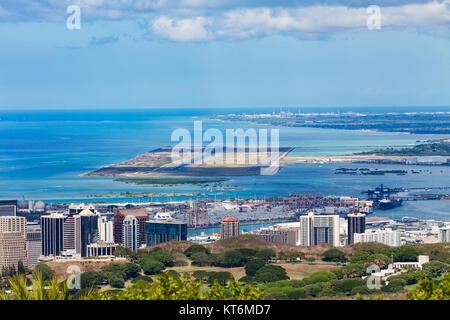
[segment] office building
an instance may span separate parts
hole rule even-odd
[[[356,213],[354,214],[349,214],[347,217],[348,229],[347,227],[348,239],[347,244],[353,244],[354,242],[354,234],[357,233],[364,233],[365,231],[365,226],[366,214]]]
[[[41,230],[38,224],[29,223],[27,226],[27,235],[26,233],[27,241],[28,267],[32,268],[40,262],[38,260],[41,255]]]
[[[307,247],[313,246],[321,244],[327,244],[335,247],[340,245],[340,228],[339,215],[315,215],[314,212],[309,212],[308,215],[300,216],[300,245]]]
[[[80,253],[82,257],[87,257],[87,245],[98,242],[98,216],[93,212],[87,209],[86,209],[79,213],[81,226],[80,231],[81,231],[80,240],[81,245],[81,249]]]
[[[0,216],[16,216],[17,210],[17,200],[0,200]]]
[[[113,223],[112,221],[108,221],[106,217],[99,217],[98,220],[99,240],[99,241],[110,242],[114,242],[113,229]]]
[[[157,245],[157,244],[170,241],[183,241],[187,240],[187,224],[176,220],[171,218],[170,214],[164,213],[157,213],[154,218],[150,220],[145,223],[145,229],[147,241],[147,246]]]
[[[22,232],[7,232],[1,233],[0,231],[0,270],[13,267],[17,270],[18,261],[22,262],[26,268],[28,264],[26,238],[24,237]]]
[[[21,261],[25,267],[28,265],[26,239],[26,220],[24,217],[10,216],[0,216],[0,268],[6,268],[14,266],[16,268],[19,261]]]
[[[438,236],[439,242],[443,243],[447,243],[450,242],[450,227],[445,227],[443,228],[439,228],[438,232]]]
[[[401,233],[398,231],[394,231],[390,229],[383,230],[367,230],[363,233],[354,233],[354,243],[360,243],[375,242],[384,244],[390,246],[397,247],[401,245]]]
[[[270,228],[266,228],[260,229],[260,230],[257,234],[264,238],[267,241],[273,243],[279,243],[292,245],[296,245],[297,243],[297,239],[298,229],[293,228],[279,229],[281,228],[268,227]]]
[[[66,217],[61,214],[54,213],[50,215],[41,216],[41,243],[42,247],[41,251],[43,256],[55,256],[60,255],[60,252],[64,250],[64,222]]]
[[[5,233],[13,232],[17,232],[21,233],[24,238],[26,237],[27,224],[26,219],[25,217],[15,216],[0,216],[0,232]]]
[[[124,220],[122,226],[123,229],[122,234],[122,246],[126,248],[129,248],[133,250],[137,250],[140,246],[139,241],[140,237],[139,236],[139,226],[138,221],[136,217],[132,215],[128,215]]]
[[[240,221],[237,219],[230,217],[221,220],[220,229],[221,239],[226,239],[237,236],[240,234]]]
[[[74,215],[64,216],[64,226],[63,230],[64,246],[64,251],[72,250],[76,250],[74,251],[81,254],[81,217],[77,214]]]
[[[65,218],[64,225],[64,251],[73,250],[82,257],[87,257],[87,245],[98,242],[98,216],[88,209],[85,209],[80,212],[76,211]]]
[[[123,222],[127,216],[131,215],[135,217],[138,221],[139,231],[139,240],[138,238],[139,245],[138,247],[146,243],[145,234],[145,223],[148,219],[148,213],[146,209],[116,209],[114,212],[114,242],[119,244],[123,242]]]

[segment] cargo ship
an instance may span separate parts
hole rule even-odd
[[[377,209],[383,210],[387,210],[402,206],[402,200],[392,199],[382,199],[378,201],[377,205]]]

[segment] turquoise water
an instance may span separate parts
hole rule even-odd
[[[204,130],[213,127],[222,130],[240,128],[271,128],[247,123],[227,123],[205,119],[209,114],[224,114],[230,110],[206,109],[185,110],[73,111],[0,111],[0,198],[11,198],[42,199],[50,202],[97,201],[110,202],[170,200],[174,198],[127,198],[120,196],[119,192],[197,192],[208,193],[219,198],[287,195],[296,192],[313,192],[317,190],[326,195],[346,195],[361,196],[361,191],[374,187],[381,183],[394,187],[450,187],[450,167],[424,167],[421,174],[370,176],[359,177],[333,174],[337,167],[378,167],[370,165],[340,165],[336,164],[318,165],[292,165],[284,168],[275,176],[234,177],[221,185],[227,187],[237,186],[243,189],[238,191],[211,191],[210,187],[187,185],[158,187],[133,185],[116,182],[111,178],[83,178],[78,175],[103,166],[129,159],[140,153],[171,144],[170,137],[173,129],[184,128],[192,131],[194,120],[203,119]],[[419,140],[434,139],[444,137],[439,135],[409,135],[405,134],[289,127],[280,129],[280,145],[299,147],[290,155],[328,155],[345,154],[371,149],[364,146],[410,144]],[[406,169],[401,166],[386,166],[382,169]],[[449,207],[440,210],[450,212]],[[408,166],[408,170],[419,168]],[[329,148],[338,146],[342,148]]]

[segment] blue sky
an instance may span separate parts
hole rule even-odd
[[[0,4],[0,108],[128,108],[181,107],[291,107],[316,106],[450,106],[450,1],[411,1],[401,0],[379,1],[335,1],[207,0],[126,0],[82,0],[78,1],[54,0],[41,1],[19,0],[2,0]],[[66,29],[66,8],[73,3],[81,7],[81,30]],[[366,25],[369,5],[380,6],[381,30],[369,30]]]

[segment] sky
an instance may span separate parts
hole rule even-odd
[[[41,1],[21,0],[0,0],[0,109],[130,108],[279,107],[450,106],[450,0],[433,1],[423,0],[325,0],[321,1],[271,0],[52,0]],[[75,5],[80,9],[80,28],[70,28],[77,20],[72,19],[74,11],[66,9]]]

